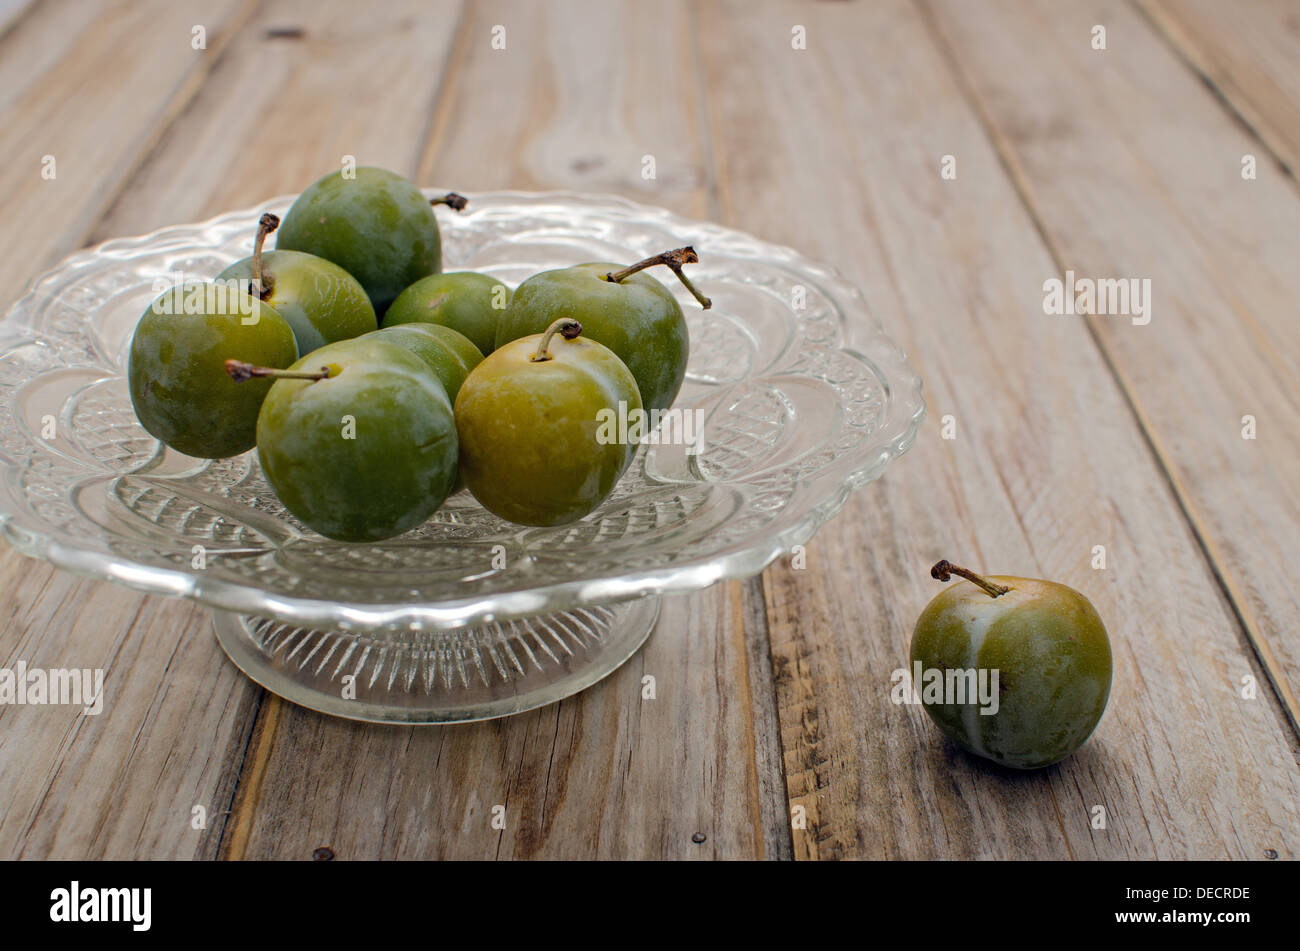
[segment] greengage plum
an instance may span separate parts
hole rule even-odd
[[[524,525],[551,526],[569,523],[589,514],[607,498],[632,459],[637,446],[599,438],[601,414],[618,411],[620,401],[629,414],[642,406],[634,376],[612,350],[583,336],[579,322],[562,317],[541,333],[506,342],[470,373],[456,398],[455,413],[461,448],[461,471],[468,489],[487,510],[504,519]]]
[[[674,296],[656,279],[640,272],[656,264],[668,266],[706,310],[712,303],[697,290],[682,271],[682,264],[699,261],[694,249],[687,247],[653,256],[628,267],[605,263],[590,263],[541,272],[520,283],[498,325],[496,347],[526,335],[541,333],[557,318],[571,318],[581,323],[585,339],[602,344],[614,352],[635,376],[645,411],[669,409],[682,384],[689,356],[689,337],[684,315]]]
[[[400,293],[413,282],[441,270],[441,236],[432,204],[414,184],[398,174],[377,167],[361,167],[326,174],[301,193],[285,216],[277,237],[277,249],[301,251],[320,256],[344,268],[366,289],[377,315],[381,316]],[[458,209],[465,207],[465,199],[453,193],[433,201]]]
[[[305,524],[330,539],[352,542],[374,542],[411,530],[426,521],[452,491],[457,477],[458,441],[452,408],[442,384],[422,360],[395,344],[368,336],[330,344],[294,364],[287,373],[265,371],[276,378],[256,422],[260,466],[282,503]],[[232,375],[258,376],[262,368],[234,366]]]
[[[924,670],[997,672],[998,695],[995,712],[985,714],[969,695],[961,704],[949,696],[922,699],[927,713],[944,734],[968,751],[1010,767],[1029,770],[1056,763],[1078,749],[1094,731],[1106,707],[1112,679],[1112,656],[1106,629],[1092,604],[1080,593],[1059,583],[1011,576],[980,576],[941,560],[931,571],[936,580],[946,581],[954,574],[967,580],[944,589],[926,607],[917,621],[911,645],[911,660]]]
[[[225,360],[234,358],[273,368],[289,367],[299,356],[291,325],[269,305],[242,291],[237,282],[205,283],[191,282],[166,290],[145,310],[132,336],[128,361],[128,386],[135,412],[146,431],[182,454],[204,458],[224,458],[240,454],[254,447],[257,415],[271,384],[267,379],[237,385],[225,372]]]
[[[347,271],[330,261],[304,252],[288,250],[263,251],[264,239],[281,223],[278,217],[269,213],[261,216],[253,254],[227,267],[217,279],[247,280],[255,293],[290,323],[297,341],[300,357],[328,343],[352,338],[376,329],[378,324],[374,309],[363,287]]]
[[[368,339],[384,340],[402,347],[423,360],[443,385],[449,398],[453,403],[466,377],[483,359],[482,353],[463,335],[449,327],[433,324],[413,323],[382,328],[366,335]]]
[[[458,331],[466,337],[486,356],[494,350],[498,321],[511,299],[510,289],[497,279],[476,272],[460,271],[433,275],[419,280],[403,291],[385,313],[383,323],[385,327],[416,322],[444,325]]]

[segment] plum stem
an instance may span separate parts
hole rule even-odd
[[[468,205],[468,199],[454,192],[450,192],[443,196],[437,197],[430,200],[430,205],[444,204],[456,211],[461,211]]]
[[[253,251],[251,266],[251,282],[250,291],[251,295],[260,300],[264,300],[269,295],[271,288],[271,281],[264,281],[262,262],[262,256],[263,248],[266,237],[277,229],[281,221],[279,217],[271,213],[265,213],[260,218]]]
[[[328,366],[323,366],[319,372],[305,371],[297,371],[257,366],[253,364],[233,359],[227,359],[224,364],[227,374],[237,382],[243,382],[253,378],[290,379],[300,379],[317,381],[329,378],[331,374]]]
[[[566,339],[571,340],[579,336],[582,332],[582,326],[578,321],[571,318],[559,318],[552,323],[543,334],[535,352],[530,358],[530,362],[541,362],[553,359],[549,353],[548,348],[554,335],[558,332]]]
[[[679,280],[701,305],[702,309],[709,309],[712,301],[700,292],[683,272],[683,264],[698,263],[699,258],[693,247],[687,246],[655,255],[615,272],[607,273],[603,279],[615,283],[620,283],[629,276],[647,268],[658,265],[664,265],[670,268]]]
[[[944,582],[950,580],[950,575],[956,575],[977,585],[994,598],[1007,593],[1013,589],[988,580],[967,569],[956,566],[945,560],[941,560],[931,568],[931,575],[934,579]]]

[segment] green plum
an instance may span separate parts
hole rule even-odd
[[[158,297],[145,311],[135,329],[129,350],[128,385],[134,409],[144,429],[168,446],[188,456],[225,459],[253,448],[259,408],[271,385],[269,380],[258,380],[245,385],[234,383],[224,370],[226,359],[239,359],[275,368],[289,367],[299,356],[291,325],[269,305],[240,290],[235,283],[191,283],[175,286]]]
[[[465,336],[449,327],[433,324],[414,323],[382,328],[366,335],[367,339],[384,340],[402,347],[423,360],[443,385],[450,400],[454,401],[466,377],[483,360],[483,355]]]
[[[570,523],[590,513],[608,496],[633,457],[637,444],[602,438],[601,421],[612,413],[640,411],[642,405],[634,376],[611,349],[579,335],[583,327],[576,321],[562,317],[541,333],[505,343],[475,368],[463,384],[454,407],[460,440],[462,476],[471,493],[489,511],[506,520],[529,526],[552,526]]]
[[[542,272],[525,280],[514,292],[511,303],[498,322],[496,347],[523,336],[542,332],[557,318],[570,317],[582,323],[585,338],[606,345],[628,366],[636,380],[646,412],[669,409],[682,385],[689,355],[689,337],[684,315],[674,296],[658,281],[640,271],[660,263],[670,268],[706,310],[711,304],[682,273],[682,264],[699,261],[693,249],[687,247],[657,255],[625,268],[609,263],[591,263]]]
[[[359,336],[378,327],[374,309],[364,289],[351,274],[332,262],[312,254],[289,250],[262,251],[265,238],[279,226],[280,218],[270,213],[261,216],[252,256],[234,263],[221,272],[217,279],[247,280],[261,299],[272,306],[292,327],[301,357],[328,343]]]
[[[329,344],[294,364],[288,372],[264,371],[280,378],[272,385],[257,420],[257,447],[262,470],[282,503],[306,525],[328,538],[350,542],[374,542],[420,526],[442,503],[456,484],[459,443],[451,405],[441,384],[422,360],[395,344],[369,336]],[[261,375],[263,368],[242,368],[244,375]]]
[[[932,568],[932,576],[946,582],[953,574],[968,579],[945,589],[927,605],[917,622],[911,646],[913,670],[944,673],[984,671],[990,684],[996,671],[996,703],[981,704],[968,693],[960,703],[955,693],[930,692],[912,678],[927,712],[944,734],[968,751],[1012,768],[1033,769],[1057,763],[1083,745],[1097,725],[1107,704],[1112,677],[1112,655],[1106,629],[1092,604],[1080,593],[1059,583],[1009,576],[982,577],[942,560]],[[931,675],[930,686],[942,678]]]
[[[458,331],[471,340],[485,356],[494,350],[498,319],[510,302],[510,289],[497,279],[476,272],[462,271],[432,275],[416,282],[402,292],[384,314],[384,326],[420,322],[443,325]]]
[[[413,323],[387,327],[368,333],[367,338],[380,339],[401,346],[424,361],[443,385],[449,399],[453,404],[467,375],[484,359],[482,353],[463,335],[449,327],[433,324]],[[465,488],[464,480],[459,471],[453,491],[459,491]]]
[[[333,262],[353,275],[365,289],[377,314],[381,316],[402,290],[421,278],[441,271],[441,240],[437,219],[430,202],[416,185],[396,173],[371,166],[327,174],[303,191],[286,214],[277,237],[277,249],[308,252]],[[433,201],[458,209],[465,206],[465,199],[453,193]]]

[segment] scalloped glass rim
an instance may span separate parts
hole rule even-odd
[[[647,596],[692,592],[723,580],[753,576],[795,545],[803,544],[844,505],[850,492],[879,476],[888,464],[914,444],[925,413],[921,379],[867,308],[861,293],[830,267],[814,263],[792,248],[766,243],[736,230],[689,219],[616,196],[552,192],[503,191],[478,193],[470,206],[527,209],[558,205],[578,207],[587,214],[616,213],[687,237],[709,261],[710,254],[760,261],[803,276],[833,294],[841,350],[874,368],[887,404],[869,446],[862,447],[853,465],[817,490],[817,499],[780,520],[760,537],[746,539],[723,551],[639,570],[556,582],[533,588],[427,602],[374,603],[298,597],[197,572],[152,564],[61,540],[26,513],[0,509],[0,534],[19,551],[80,575],[113,581],[143,592],[189,598],[222,610],[269,616],[306,625],[326,625],[345,630],[453,628]],[[195,251],[209,246],[195,241],[236,221],[246,225],[266,210],[284,210],[296,196],[282,196],[249,209],[226,213],[201,223],[166,227],[142,236],[114,239],[71,255],[36,279],[0,322],[0,352],[31,341],[35,330],[27,319],[46,286],[56,284],[61,274],[104,258],[128,260],[141,249]],[[3,463],[4,474],[8,480],[15,466]],[[446,190],[424,189],[431,196]]]

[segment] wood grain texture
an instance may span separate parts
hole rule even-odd
[[[8,551],[0,585],[0,665],[12,670],[21,659],[30,668],[103,669],[103,712],[84,716],[81,707],[2,705],[0,713],[0,857],[72,859],[193,858],[213,855],[226,820],[257,692],[225,659],[211,633],[211,612],[188,603],[133,594],[114,585],[86,581]],[[202,808],[197,829],[195,807]]]
[[[756,788],[743,585],[730,583],[701,596],[666,599],[659,624],[647,645],[613,676],[573,698],[505,720],[432,729],[368,726],[333,720],[282,704],[245,848],[229,857],[301,859],[326,846],[339,858],[445,859],[548,858],[758,858],[767,854]],[[645,676],[655,677],[655,699],[642,698]],[[492,825],[496,806],[504,807],[504,829]]]
[[[0,590],[15,619],[0,631],[0,662],[48,656],[48,666],[107,666],[109,708],[99,717],[82,719],[59,708],[0,708],[0,723],[23,727],[0,735],[0,777],[15,777],[0,788],[0,855],[83,857],[213,857],[218,852],[238,778],[260,765],[244,757],[263,692],[236,672],[214,641],[210,610],[188,603],[141,597],[116,586],[74,579],[6,549],[0,556]],[[348,153],[411,171],[427,131],[418,122],[433,101],[450,39],[441,28],[458,15],[458,4],[388,3],[362,26],[341,19],[348,3],[282,3],[272,0],[212,64],[210,78],[175,116],[142,111],[134,137],[154,142],[103,218],[88,229],[91,241],[150,229],[242,206],[301,187]],[[70,218],[90,199],[64,182],[60,163],[59,188],[44,195],[74,204],[69,210],[49,205],[51,220]],[[266,39],[264,27],[306,23],[302,40]],[[274,116],[263,133],[251,134],[246,119],[251,105]],[[210,818],[203,836],[189,827],[192,806],[204,804]],[[68,147],[69,158],[94,154],[95,143],[91,139]],[[130,27],[155,42],[164,28],[132,21]],[[374,105],[378,78],[399,107]],[[33,16],[0,44],[21,40],[22,30],[44,24]],[[107,30],[109,7],[88,29]],[[153,65],[141,74],[165,86]],[[73,44],[67,58],[88,55]],[[75,20],[65,9],[54,22]],[[133,89],[134,75],[116,82]]]
[[[710,160],[703,144],[704,120],[693,62],[694,13],[687,3],[619,4],[567,0],[545,4],[487,2],[474,4],[457,41],[458,68],[449,75],[446,93],[421,165],[420,181],[449,183],[470,193],[476,188],[559,189],[620,194],[698,217],[709,212]],[[504,29],[504,50],[492,46],[493,28]],[[644,176],[647,156],[654,159],[653,179]]]
[[[377,165],[413,175],[461,12],[461,0],[380,3],[359,20],[355,4],[333,0],[269,0],[215,68],[200,92],[168,128],[128,187],[94,229],[93,240],[138,233],[259,203],[278,195],[300,191],[317,178],[339,168],[347,155],[359,165]],[[274,36],[296,26],[301,36]]]
[[[206,609],[88,581],[0,551],[0,666],[105,667],[107,700],[99,717],[64,707],[0,707],[0,858],[307,858],[324,846],[341,858],[1214,858],[1300,855],[1300,751],[1276,696],[1241,697],[1241,679],[1274,668],[1284,700],[1298,668],[1296,588],[1279,560],[1296,556],[1296,483],[1295,183],[1263,160],[1255,182],[1239,180],[1241,152],[1262,150],[1188,64],[1294,169],[1294,28],[1285,8],[1265,1],[1225,13],[1198,1],[1015,7],[893,1],[867,4],[513,2],[233,0],[211,4],[47,1],[0,18],[0,190],[9,227],[0,233],[0,274],[15,288],[76,245],[206,216],[299,189],[348,155],[464,191],[511,188],[612,192],[749,230],[841,267],[924,375],[931,414],[919,444],[813,539],[804,570],[783,561],[759,578],[668,601],[648,645],[607,681],[559,704],[503,721],[432,729],[367,726],[322,717],[265,694],[223,659]],[[1109,624],[1117,664],[1110,707],[1094,739],[1066,763],[1031,775],[998,770],[947,745],[920,710],[891,703],[891,672],[904,664],[914,617],[939,589],[927,569],[938,557],[1064,581],[1089,595]],[[1150,327],[1043,315],[1041,282],[1069,266],[1088,276],[1152,276],[1157,307]],[[1097,55],[1087,46],[1092,23],[1108,24],[1110,50]],[[1240,445],[1242,414],[1258,416],[1260,439]],[[207,25],[208,50],[190,50],[192,24]],[[42,155],[57,155],[58,179],[40,180]],[[939,177],[943,155],[957,158],[957,180]],[[1091,569],[1093,545],[1106,546],[1108,568]],[[794,26],[807,28],[807,50],[790,46]]]
[[[6,119],[0,130],[0,154],[8,157],[0,172],[5,221],[22,225],[0,231],[0,285],[18,289],[58,257],[81,244],[88,230],[132,173],[168,120],[186,105],[229,40],[253,10],[248,0],[226,0],[200,5],[147,0],[139,3],[91,4],[56,2],[30,12],[0,39],[0,75]],[[206,28],[206,49],[191,48],[193,26]],[[42,178],[45,156],[54,157],[54,178]]]
[[[0,0],[0,38],[24,16],[32,11],[36,7],[35,0]]]
[[[1245,4],[1231,4],[1206,0],[1139,0],[1139,7],[1175,47],[1287,167],[1293,178],[1300,174],[1300,28],[1300,8],[1291,0],[1252,0]]]
[[[71,707],[3,707],[0,718],[0,854],[6,857],[189,857],[214,853],[236,776],[229,757],[241,747],[248,704],[256,693],[223,667],[208,633],[209,613],[190,604],[154,602],[109,584],[81,580],[21,557],[4,545],[0,551],[0,657],[5,666],[105,667],[105,710],[92,718]],[[15,295],[40,270],[82,242],[93,220],[127,179],[162,124],[185,104],[252,5],[233,2],[207,4],[198,18],[194,6],[160,3],[88,4],[49,2],[26,9],[0,34],[0,99],[7,117],[0,129],[0,187],[7,226],[0,234],[0,276]],[[191,27],[198,22],[207,27],[207,51],[191,48]],[[55,156],[55,179],[42,179],[42,157]],[[205,829],[190,826],[195,805],[206,811]],[[168,677],[176,663],[188,667],[186,675]]]
[[[1044,316],[1041,285],[1056,267],[917,8],[907,3],[801,6],[750,4],[703,8],[702,43],[726,220],[841,266],[911,355],[927,383],[930,417],[918,446],[813,539],[805,571],[781,564],[764,575],[790,803],[806,811],[808,828],[794,831],[795,857],[1260,857],[1267,846],[1294,856],[1300,846],[1294,742],[1271,695],[1247,702],[1234,693],[1241,676],[1262,674],[1116,382],[1082,322]],[[890,702],[890,671],[905,666],[913,619],[938,589],[927,568],[941,556],[998,571],[1057,579],[1087,593],[1108,622],[1117,660],[1109,710],[1089,745],[1065,763],[1031,775],[993,769],[944,743],[919,710]],[[1106,545],[1108,569],[1091,570],[1092,547]],[[957,180],[939,176],[943,155],[957,157]],[[806,28],[807,50],[790,48],[795,23]],[[1107,829],[1091,828],[1092,809],[1106,807]],[[954,417],[956,439],[941,439],[941,420]]]
[[[1132,405],[1181,503],[1290,714],[1300,731],[1300,595],[1295,566],[1300,563],[1300,452],[1300,334],[1296,333],[1296,300],[1300,298],[1300,198],[1294,180],[1262,162],[1257,180],[1242,179],[1241,156],[1257,147],[1138,14],[1125,4],[1104,0],[1060,10],[1053,4],[994,5],[977,17],[963,4],[936,4],[936,22],[960,57],[961,71],[1054,256],[1056,274],[1071,267],[1082,277],[1145,277],[1152,286],[1151,324],[1134,327],[1128,318],[1092,318],[1091,328]],[[1085,39],[1093,23],[1108,23],[1109,49],[1094,51]],[[1256,419],[1258,439],[1242,439],[1243,416]]]
[[[758,589],[730,583],[687,599],[669,599],[650,642],[624,668],[578,697],[505,721],[432,730],[355,727],[285,705],[267,747],[266,777],[242,840],[231,842],[230,857],[306,857],[322,845],[345,857],[444,858],[752,858],[788,856],[790,847]],[[650,13],[629,5],[613,16],[608,5],[475,4],[457,39],[455,61],[434,119],[420,179],[466,192],[491,188],[611,190],[692,213],[703,213],[709,197],[697,106],[681,105],[695,77],[684,4],[669,4]],[[642,154],[656,156],[656,179],[640,178]],[[655,676],[657,700],[641,699],[641,677]],[[505,830],[491,828],[491,806],[506,806]],[[492,27],[505,27],[505,50],[492,48]],[[302,775],[306,760],[325,765]]]

